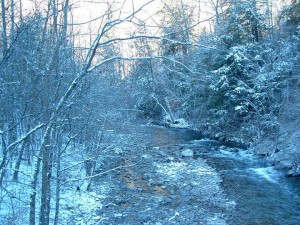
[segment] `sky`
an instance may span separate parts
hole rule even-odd
[[[135,16],[141,20],[149,19],[147,23],[151,23],[149,18],[156,13],[158,9],[162,6],[161,0],[70,0],[70,4],[72,9],[72,23],[77,24],[73,28],[75,32],[77,40],[75,42],[82,47],[90,45],[91,40],[90,35],[98,33],[99,26],[103,25],[102,19],[95,19],[104,15],[110,5],[115,12],[112,19],[116,19],[118,17],[123,18],[144,5],[149,2],[152,4],[149,4],[141,11]],[[23,8],[23,15],[29,14],[36,10],[34,8],[43,8],[46,12],[48,1],[40,0],[22,0]],[[118,30],[113,31],[119,33],[118,36],[122,36],[126,35],[135,29],[130,23],[125,23],[119,27],[118,25]],[[62,0],[57,0],[58,2],[62,2]]]
[[[69,0],[72,8],[72,22],[78,25],[73,27],[77,38],[76,43],[87,46],[90,45],[93,35],[97,33],[99,28],[104,22],[100,19],[96,19],[103,15],[107,10],[108,6],[112,6],[112,10],[116,10],[111,19],[115,19],[118,17],[123,18],[142,6],[152,0]],[[171,5],[180,0],[154,0],[135,16],[141,21],[145,21],[145,24],[149,27],[153,27],[148,29],[154,34],[157,33],[158,29],[154,27],[160,23],[160,18],[155,15],[158,10],[162,8],[163,4],[162,2],[166,2]],[[216,0],[182,0],[183,2],[194,6],[194,13],[196,21],[197,22],[205,20],[213,15],[211,2]],[[23,9],[27,12],[33,11],[35,7],[42,7],[46,10],[48,1],[40,0],[22,0],[23,5]],[[114,30],[114,36],[124,37],[136,29],[131,23],[125,23]],[[200,32],[205,27],[207,31],[212,31],[213,21],[201,23],[195,28]],[[277,4],[282,1],[270,0]],[[200,1],[202,5],[198,5]],[[56,0],[61,2],[63,0]]]

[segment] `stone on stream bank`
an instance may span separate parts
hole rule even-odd
[[[300,165],[295,165],[287,172],[287,176],[290,177],[300,177]]]
[[[253,149],[254,149],[254,153],[260,156],[265,160],[271,164],[276,169],[283,172],[286,176],[291,177],[299,177],[300,175],[300,130],[298,131],[293,131],[293,135],[289,135],[286,133],[282,133],[278,138],[274,139],[267,138],[259,140],[258,143],[254,144]]]
[[[190,149],[185,149],[187,150],[184,150],[181,152],[181,156],[184,157],[193,157],[194,156],[194,152]]]

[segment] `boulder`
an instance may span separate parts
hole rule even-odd
[[[194,156],[194,152],[190,149],[185,149],[187,150],[184,150],[181,152],[181,156],[184,157],[193,157]]]
[[[293,168],[289,170],[287,174],[288,177],[300,177],[300,165],[296,165],[292,167]]]
[[[224,150],[228,148],[227,147],[223,145],[222,144],[219,148],[220,150]]]
[[[230,153],[231,152],[235,152],[235,153],[239,152],[238,148],[234,147],[233,148],[229,148]]]
[[[147,186],[150,187],[155,185],[155,183],[153,179],[149,179],[147,183]]]
[[[214,135],[216,136],[214,136],[216,140],[223,141],[225,141],[226,137],[225,139],[225,133],[220,132],[216,134]]]

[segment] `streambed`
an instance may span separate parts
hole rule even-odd
[[[131,137],[129,142],[123,145],[122,150],[114,158],[116,165],[125,165],[124,168],[113,171],[105,176],[98,177],[94,183],[95,191],[101,194],[101,185],[106,185],[105,193],[108,197],[101,200],[101,204],[95,212],[96,224],[224,224],[285,224],[295,225],[300,223],[300,194],[299,179],[286,178],[282,174],[252,155],[249,151],[232,147],[227,147],[222,143],[207,139],[198,132],[189,130],[150,126],[129,126],[118,131]],[[193,157],[183,157],[182,152],[187,149],[193,151]]]
[[[194,153],[194,159],[200,158],[204,159],[210,166],[218,171],[223,180],[222,185],[228,198],[236,203],[234,215],[227,222],[233,224],[290,224],[292,225],[300,223],[300,178],[287,178],[281,173],[265,163],[259,158],[252,155],[250,151],[231,147],[225,147],[222,143],[207,139],[203,137],[199,133],[188,130],[170,129],[166,129],[168,133],[174,133],[174,137],[176,144],[185,148],[193,149]],[[168,137],[168,140],[172,140],[173,137]],[[181,136],[179,139],[178,134]]]

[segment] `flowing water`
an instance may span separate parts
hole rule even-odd
[[[151,137],[150,144],[159,146],[178,145],[193,149],[196,157],[206,158],[208,164],[217,169],[223,178],[222,185],[229,198],[236,202],[236,212],[228,223],[233,224],[292,225],[296,225],[300,224],[300,178],[287,178],[282,174],[266,164],[260,159],[252,155],[246,150],[229,147],[219,148],[223,144],[212,140],[206,139],[198,132],[185,129],[173,129],[157,127],[144,127],[141,129]]]
[[[268,166],[259,159],[250,154],[245,150],[240,150],[237,152],[232,152],[228,149],[224,150],[215,149],[203,154],[199,153],[200,157],[205,157],[208,163],[217,169],[224,179],[223,186],[229,197],[233,199],[237,203],[236,208],[236,213],[229,222],[232,224],[254,224],[295,225],[300,224],[300,180],[296,178],[287,178],[281,173],[277,171],[272,167]],[[199,143],[193,143],[200,147]]]

